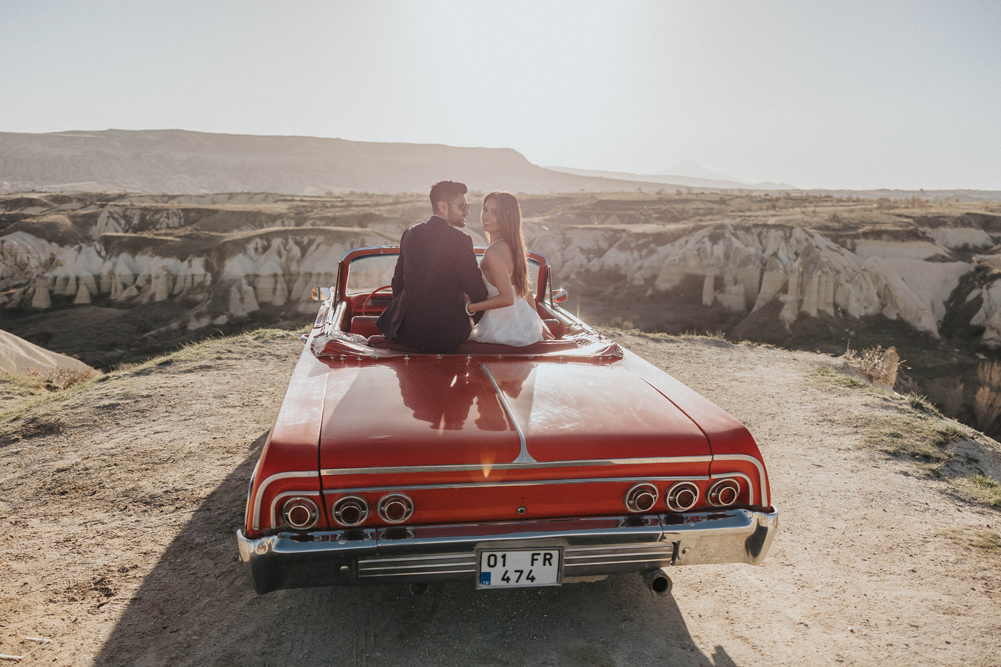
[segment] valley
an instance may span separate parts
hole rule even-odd
[[[674,334],[697,333],[839,355],[848,348],[895,347],[903,361],[897,390],[925,395],[952,416],[973,424],[978,363],[995,357],[1001,338],[1001,203],[910,198],[873,200],[801,194],[676,192],[521,195],[527,247],[546,256],[554,268],[553,287],[569,291],[568,309],[590,322],[627,331]],[[314,197],[258,193],[180,195],[24,193],[0,197],[0,316],[4,330],[104,370],[135,363],[195,341],[261,327],[298,328],[313,317],[312,287],[334,283],[338,259],[354,247],[395,244],[403,230],[426,217],[425,196],[354,193]],[[474,209],[466,228],[476,244],[484,246],[473,193]],[[958,391],[963,401],[946,400]]]

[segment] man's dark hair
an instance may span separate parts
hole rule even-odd
[[[430,199],[432,206],[433,213],[438,215],[437,203],[441,201],[453,201],[467,194],[467,186],[462,183],[450,181],[442,181],[433,185],[430,191]]]

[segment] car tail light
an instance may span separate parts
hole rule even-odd
[[[630,512],[639,513],[650,511],[656,504],[659,494],[658,490],[653,484],[647,483],[638,483],[629,488],[624,497],[624,504]]]
[[[740,486],[736,480],[727,478],[715,481],[709,488],[707,494],[708,502],[712,505],[718,507],[727,507],[735,503],[739,495]]]
[[[665,495],[665,500],[667,507],[673,511],[680,512],[684,512],[693,508],[698,501],[700,493],[698,487],[691,482],[677,482],[669,488]]]
[[[356,526],[364,522],[369,514],[369,504],[364,498],[357,496],[346,496],[337,500],[332,507],[332,513],[335,520],[340,525],[349,527]]]
[[[413,514],[414,508],[413,502],[408,496],[398,493],[394,493],[384,496],[379,502],[377,508],[378,513],[381,518],[388,523],[401,523],[407,520]]]
[[[285,524],[290,527],[297,530],[308,530],[315,526],[319,517],[319,512],[317,504],[311,499],[303,497],[294,497],[286,501],[282,510],[282,517]]]

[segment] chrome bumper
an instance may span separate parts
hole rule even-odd
[[[767,554],[777,527],[778,512],[773,507],[767,512],[736,510],[681,515],[604,517],[452,525],[421,526],[313,532],[302,534],[283,533],[250,540],[237,531],[240,555],[259,594],[278,589],[319,586],[456,581],[476,582],[478,549],[554,547],[563,548],[563,581],[569,583],[581,577],[647,571],[667,566],[725,563],[759,564]]]

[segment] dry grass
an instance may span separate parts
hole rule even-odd
[[[987,433],[991,432],[1001,413],[1001,392],[995,392],[988,386],[982,386],[978,390],[975,396],[972,408],[973,413],[975,417],[978,429],[982,432]]]
[[[973,501],[985,504],[991,507],[1001,507],[1001,484],[994,480],[981,475],[976,475],[967,478],[960,484],[959,489],[962,495]]]
[[[979,363],[977,370],[978,378],[982,385],[995,389],[1001,389],[1001,361],[994,360],[986,362]]]
[[[1001,361],[993,360],[980,363],[977,369],[978,378],[982,386],[976,392],[971,409],[975,418],[977,426],[982,432],[989,434],[993,433],[1001,413]]]
[[[969,529],[950,529],[943,532],[945,536],[966,547],[976,548],[993,556],[1001,555],[1001,535],[992,531],[984,531]]]
[[[941,476],[943,467],[953,458],[951,444],[966,434],[955,425],[933,415],[913,414],[905,417],[887,417],[874,419],[870,425],[871,433],[866,439],[869,444],[890,455],[910,458],[920,463],[927,473],[935,477]]]
[[[92,368],[85,371],[79,371],[63,368],[56,368],[42,369],[30,367],[25,370],[25,375],[42,383],[50,391],[61,391],[96,377],[101,374]]]
[[[953,418],[957,418],[962,410],[964,397],[963,393],[964,389],[964,385],[961,381],[961,375],[945,386],[943,405],[946,416]]]
[[[843,358],[844,363],[857,370],[872,384],[881,383],[892,388],[896,383],[898,369],[901,361],[894,347],[884,350],[880,345],[872,348],[868,348],[860,352],[848,348]]]
[[[838,385],[852,389],[870,389],[871,385],[865,381],[853,375],[848,375],[826,366],[822,366],[816,370],[818,375],[829,379]]]

